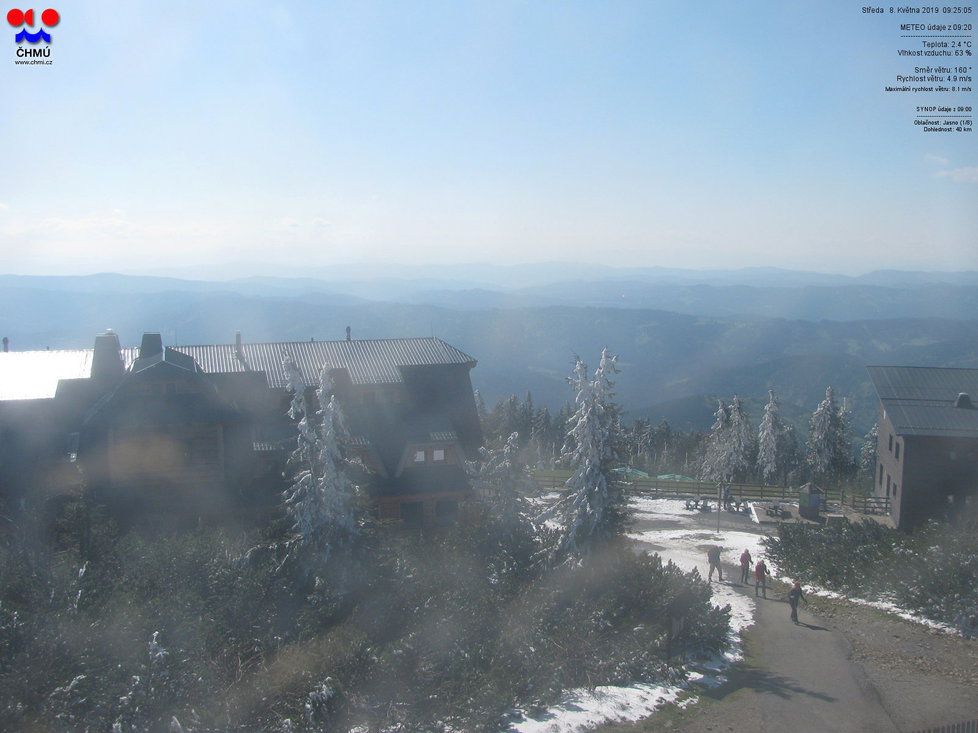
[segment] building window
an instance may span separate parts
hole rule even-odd
[[[432,458],[433,462],[445,462],[445,449],[434,449],[433,451]]]
[[[400,516],[404,523],[410,526],[420,526],[423,522],[423,503],[419,501],[411,501],[407,502],[402,502],[400,506]]]
[[[891,485],[891,477],[889,473],[887,473],[886,480],[886,486],[887,494],[888,496],[890,491]]]
[[[892,495],[895,497],[897,494],[897,485],[895,482],[892,486]]]
[[[898,441],[895,446],[895,457],[898,461],[900,457],[900,445]]]
[[[439,499],[435,505],[435,515],[438,522],[445,524],[452,523],[456,521],[458,517],[459,510],[458,501],[449,499]]]
[[[893,450],[893,435],[891,434],[889,436],[888,445],[888,449],[891,453]]]
[[[191,440],[189,453],[190,463],[197,466],[214,465],[219,462],[219,446],[216,437],[199,437]]]
[[[880,487],[884,486],[883,485],[883,478],[884,468],[881,462],[879,465],[879,473],[878,482]]]
[[[414,454],[414,460],[413,458],[414,463],[425,463],[425,450],[416,450]]]

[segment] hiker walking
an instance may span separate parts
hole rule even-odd
[[[763,559],[759,559],[754,569],[755,581],[755,597],[757,596],[759,590],[763,590],[763,596],[766,600],[766,592],[768,569]]]
[[[709,568],[708,579],[711,583],[714,570],[715,568],[718,573],[718,579],[721,583],[723,579],[722,574],[722,569],[720,562],[721,549],[719,545],[714,545],[709,549],[707,554],[709,563]]]
[[[807,603],[802,591],[800,581],[795,581],[792,588],[788,593],[788,599],[791,609],[790,619],[796,624],[800,623],[799,622],[797,613],[798,611],[799,600],[803,600]]]
[[[740,557],[741,573],[741,583],[745,585],[749,583],[749,579],[752,562],[752,557],[748,549],[745,549]]]

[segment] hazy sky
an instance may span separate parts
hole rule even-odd
[[[52,67],[14,65],[14,29],[0,30],[0,135],[4,164],[0,179],[0,271],[43,273],[150,270],[224,262],[310,264],[365,261],[441,262],[565,260],[690,267],[782,266],[849,273],[878,268],[978,269],[978,135],[927,135],[911,125],[915,98],[881,91],[909,63],[896,61],[896,19],[864,16],[856,2],[796,0],[471,2],[242,3],[198,2],[74,2],[57,5],[63,20],[53,31]]]

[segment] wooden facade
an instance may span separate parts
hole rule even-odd
[[[874,477],[874,495],[890,499],[891,517],[895,525],[902,528],[911,528],[931,518],[941,519],[952,518],[966,511],[978,511],[978,410],[970,397],[978,394],[978,370],[918,367],[868,367],[879,397],[877,464]]]
[[[89,359],[82,358],[87,374],[68,373],[58,380],[53,396],[30,400],[0,400],[0,427],[10,444],[23,446],[17,461],[0,451],[0,492],[10,496],[34,489],[12,479],[29,462],[37,466],[74,465],[71,476],[83,475],[90,489],[110,502],[220,517],[250,507],[276,505],[288,478],[283,475],[289,453],[295,446],[296,428],[287,417],[289,400],[280,366],[283,353],[289,353],[300,368],[310,404],[315,405],[315,385],[322,367],[329,369],[357,449],[369,471],[364,482],[377,517],[415,524],[441,524],[457,518],[473,494],[463,468],[482,443],[469,374],[476,361],[438,339],[247,344],[238,339],[231,345],[164,347],[158,334],[145,334],[139,349],[122,349],[115,334],[100,335]],[[46,419],[28,421],[31,408]],[[5,364],[0,354],[0,378]]]

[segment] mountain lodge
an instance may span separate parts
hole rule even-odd
[[[890,366],[869,366],[868,370],[880,401],[878,423],[878,463],[873,487],[877,496],[891,498],[891,519],[900,528],[913,527],[930,518],[944,518],[958,513],[967,505],[978,501],[978,408],[974,401],[978,396],[978,369]]]
[[[93,349],[0,352],[0,498],[20,500],[32,492],[49,498],[69,493],[83,482],[97,497],[123,506],[159,508],[215,518],[265,508],[278,503],[288,456],[296,445],[296,428],[287,415],[289,399],[281,363],[285,352],[296,362],[313,406],[321,368],[328,364],[359,457],[370,471],[366,486],[376,516],[416,524],[451,521],[473,493],[462,463],[476,454],[482,439],[469,373],[477,361],[438,338],[352,340],[294,342],[244,343],[238,333],[233,344],[164,347],[160,333],[145,333],[138,348],[123,348],[115,332],[97,335]]]

